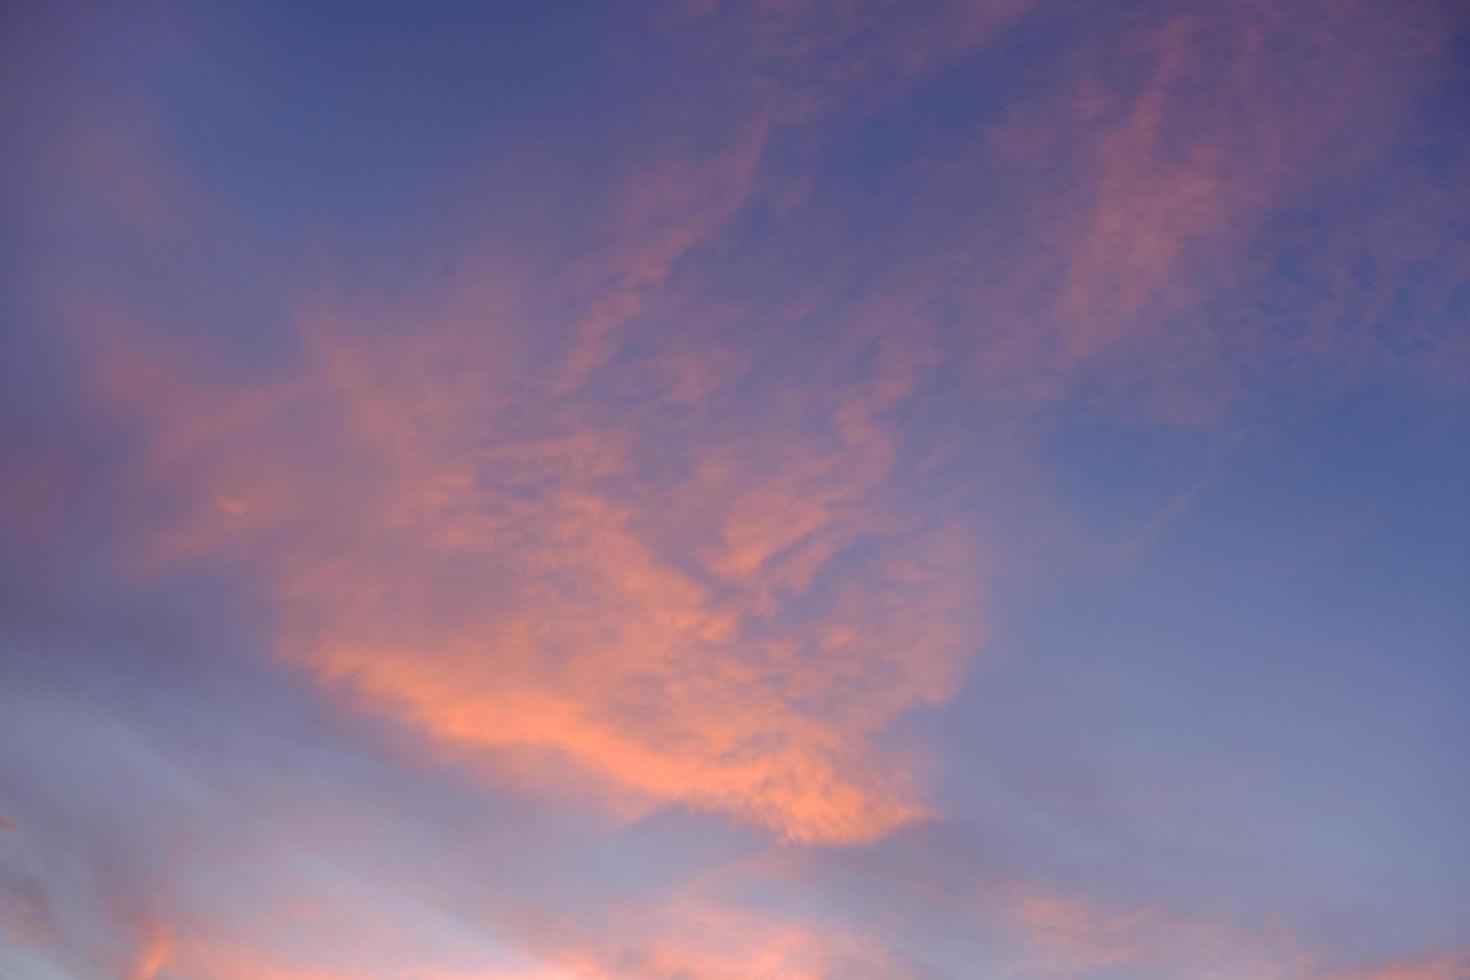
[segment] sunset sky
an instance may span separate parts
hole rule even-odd
[[[20,0],[0,13],[0,980],[1467,980],[1470,958],[1470,13],[1458,0],[679,0],[671,3]]]

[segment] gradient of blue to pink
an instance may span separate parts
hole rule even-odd
[[[665,4],[36,1],[0,9],[0,979],[9,980],[795,980],[1467,980],[1470,970],[1470,19],[1453,0],[972,0],[689,0]]]

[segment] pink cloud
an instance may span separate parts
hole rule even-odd
[[[1238,396],[1242,375],[1298,356],[1281,325],[1252,314],[1224,324],[1204,314],[1238,283],[1242,258],[1268,219],[1332,174],[1352,173],[1379,152],[1437,62],[1436,12],[1363,3],[1284,8],[1259,5],[1182,15],[1166,23],[1130,26],[1078,56],[1036,100],[1016,103],[1010,120],[988,132],[987,151],[1025,171],[1024,211],[1034,236],[1000,293],[1017,306],[1009,316],[1025,329],[1001,329],[978,346],[987,377],[1031,376],[1042,380],[1033,391],[1050,400],[1083,380],[1106,378],[1116,401],[1168,418],[1213,422]],[[1363,339],[1337,334],[1315,360],[1338,368],[1342,350]],[[1136,83],[1118,83],[1119,49],[1147,66]]]
[[[880,748],[879,735],[905,711],[945,696],[976,633],[967,605],[975,556],[964,535],[898,518],[880,504],[897,466],[888,413],[912,392],[924,365],[896,347],[871,370],[778,405],[749,421],[683,430],[673,452],[647,420],[654,404],[622,412],[588,394],[552,394],[523,380],[538,369],[505,356],[520,348],[518,310],[482,311],[474,289],[436,320],[411,308],[366,324],[349,309],[319,308],[304,320],[312,361],[299,376],[266,388],[230,388],[185,354],[160,357],[112,332],[95,383],[103,404],[149,433],[131,494],[180,498],[177,520],[140,540],[145,567],[244,556],[281,618],[280,655],[447,747],[486,753],[492,771],[504,753],[556,760],[633,798],[729,814],[793,840],[866,841],[928,813],[909,761]],[[716,389],[692,407],[683,393],[667,407],[692,420],[726,402],[738,413],[746,392]]]
[[[1198,980],[1229,980],[1239,977],[1267,980],[1452,980],[1466,976],[1470,961],[1464,953],[1413,955],[1367,967],[1343,965],[1339,956],[1306,941],[1280,922],[1250,928],[1229,917],[1182,913],[1163,905],[1122,906],[1061,895],[1031,886],[1020,886],[1001,903],[1022,939],[1024,951],[1016,967],[1023,976],[1076,977],[1127,966]]]

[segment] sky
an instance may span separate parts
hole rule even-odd
[[[36,980],[1465,980],[1470,967],[1470,18],[1455,0],[678,0],[668,3],[28,0],[0,5],[0,835],[0,979]]]

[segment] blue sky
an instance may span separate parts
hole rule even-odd
[[[976,978],[1454,980],[1470,976],[1470,855],[1465,840],[1470,558],[1470,137],[1465,18],[1439,0],[1093,4],[1038,0],[579,4],[150,3],[19,6],[3,14],[0,125],[17,136],[0,169],[0,706],[0,975],[28,980]]]

